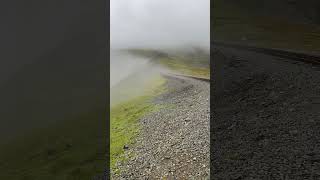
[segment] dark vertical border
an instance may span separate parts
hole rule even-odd
[[[214,178],[213,177],[213,162],[212,164],[213,156],[213,134],[212,130],[213,128],[213,98],[214,88],[213,84],[214,80],[214,67],[213,50],[213,24],[214,26],[213,19],[213,9],[214,5],[213,0],[211,0],[210,3],[210,179]]]
[[[107,88],[107,92],[106,108],[107,106],[106,113],[106,117],[107,123],[106,130],[107,128],[106,135],[107,133],[106,139],[107,149],[106,154],[107,152],[106,161],[106,178],[104,179],[111,179],[110,176],[110,1],[104,1],[105,3],[105,8],[106,6],[105,13],[106,21],[105,25],[106,37],[106,59],[107,63],[106,72],[107,76],[106,77],[107,82],[106,84]]]

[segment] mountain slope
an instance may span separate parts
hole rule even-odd
[[[213,21],[211,25],[213,39],[217,40],[238,42],[260,46],[269,47],[317,52],[320,40],[320,28],[319,13],[320,6],[319,2],[314,0],[302,1],[287,0],[279,1],[272,0],[268,1],[244,0],[240,1],[230,0],[218,0],[213,3],[211,18]]]
[[[1,7],[5,10],[1,11],[6,25],[2,30],[1,36],[6,36],[1,43],[4,52],[0,55],[2,60],[0,66],[1,71],[0,88],[0,123],[0,179],[62,179],[89,179],[105,170],[107,141],[106,133],[107,129],[107,81],[106,38],[107,34],[105,16],[105,1],[89,2],[72,0],[67,2],[61,0],[49,2],[40,1],[24,2],[20,0],[14,0],[6,4],[2,2]]]

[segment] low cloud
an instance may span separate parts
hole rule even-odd
[[[195,46],[209,47],[210,39],[210,0],[111,0],[111,12],[110,16],[111,20],[111,48],[129,48],[136,47],[151,48],[174,47],[184,46],[188,45]]]

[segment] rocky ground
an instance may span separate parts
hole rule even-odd
[[[137,141],[131,148],[130,145],[124,154],[130,159],[124,163],[118,164],[118,168],[122,171],[119,175],[113,175],[113,179],[209,179],[209,160],[210,156],[209,131],[209,89],[209,83],[207,82],[189,78],[166,76],[168,91],[159,97],[153,100],[155,104],[164,105],[160,110],[147,115],[140,120],[141,128],[141,132],[137,139]]]
[[[213,59],[212,93],[211,98],[212,103],[211,110],[213,114],[211,121],[211,152],[211,179],[218,179],[320,179],[320,68],[306,64],[294,62],[289,60],[252,52],[230,48],[215,47],[212,53]]]

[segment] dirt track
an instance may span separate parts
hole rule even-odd
[[[153,103],[163,105],[165,107],[154,113],[147,115],[140,121],[142,129],[135,145],[126,151],[126,156],[134,155],[129,161],[119,166],[122,173],[118,176],[114,176],[114,179],[159,179],[163,178],[176,179],[188,179],[192,178],[199,179],[203,179],[209,177],[209,122],[209,83],[195,79],[180,77],[166,76],[168,92],[153,100]]]

